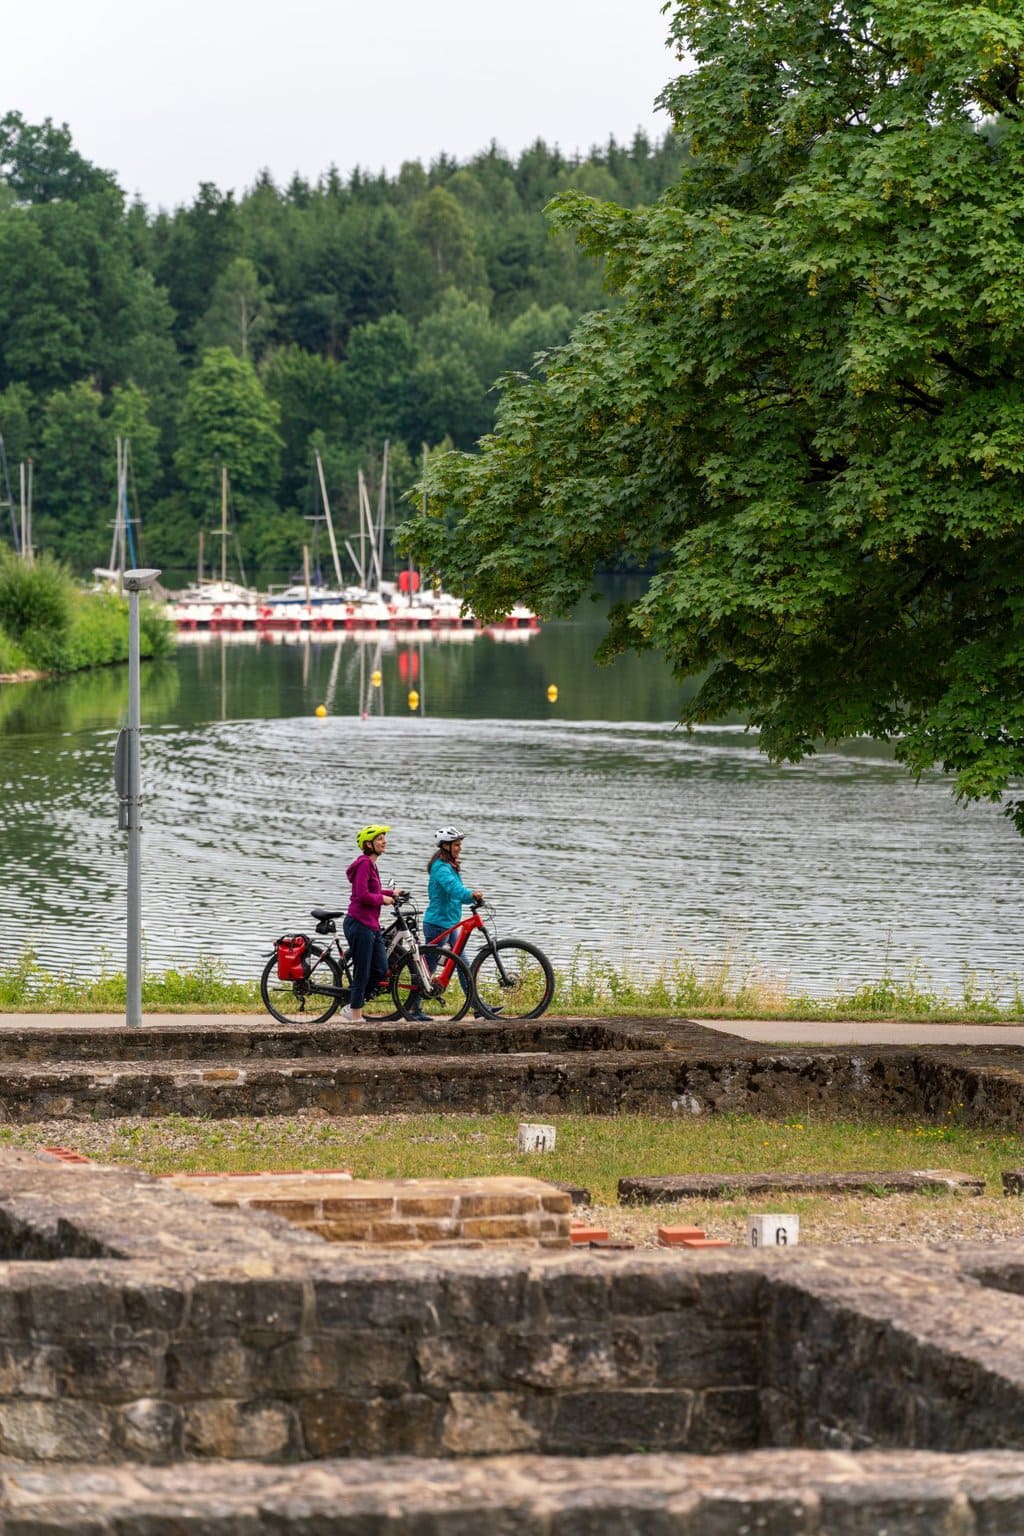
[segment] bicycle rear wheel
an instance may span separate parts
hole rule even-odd
[[[540,1017],[551,1004],[555,988],[554,973],[549,960],[535,945],[516,939],[502,939],[480,950],[473,959],[471,970],[479,1011],[488,1018],[528,1019]]]
[[[411,956],[403,960],[396,973],[392,990],[392,995],[402,1017],[414,1021],[456,1022],[464,1016],[474,996],[473,983],[469,968],[461,956],[442,946],[424,945],[419,951],[432,975],[433,987],[431,993],[424,993],[418,969]]]
[[[277,953],[268,960],[260,979],[260,992],[264,1005],[273,1017],[284,1024],[317,1024],[325,1022],[335,1013],[341,1001],[340,996],[317,992],[317,985],[341,989],[343,982],[341,970],[333,955],[315,944],[309,951],[310,970],[307,978],[284,981],[277,976]]]

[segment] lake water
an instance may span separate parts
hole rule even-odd
[[[603,670],[591,660],[601,629],[600,613],[588,609],[573,623],[549,625],[531,637],[441,636],[405,644],[391,636],[213,637],[182,642],[174,660],[143,667],[143,919],[147,967],[158,970],[215,958],[234,977],[256,976],[273,936],[307,926],[310,906],[344,903],[355,829],[377,819],[394,826],[382,874],[422,896],[434,825],[465,825],[464,873],[495,902],[500,930],[536,939],[562,965],[577,951],[643,968],[684,954],[710,966],[730,954],[738,971],[757,969],[818,993],[917,965],[932,984],[959,991],[965,967],[1002,982],[1019,970],[1023,931],[1020,841],[995,807],[957,808],[939,776],[913,785],[880,746],[862,742],[794,767],[771,767],[736,723],[686,733],[673,728],[682,689],[655,658],[628,657]],[[0,943],[9,962],[30,947],[50,970],[80,973],[124,967],[125,835],[117,831],[112,774],[113,741],[127,710],[127,674],[121,669],[60,682],[0,689],[0,808],[4,845]]]

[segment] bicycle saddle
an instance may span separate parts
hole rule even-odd
[[[315,908],[311,910],[311,915],[318,920],[329,920],[334,919],[345,914],[347,908],[339,909],[331,909]]]

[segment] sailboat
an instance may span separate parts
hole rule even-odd
[[[122,595],[124,570],[134,568],[140,564],[136,549],[135,529],[138,519],[130,516],[128,484],[131,458],[130,439],[117,436],[115,440],[117,470],[115,512],[112,527],[112,543],[107,567],[94,567],[92,572],[95,591],[112,591]]]
[[[238,630],[256,627],[259,605],[257,590],[227,579],[228,527],[228,472],[226,466],[221,467],[221,523],[218,536],[221,540],[221,571],[219,579],[206,579],[204,575],[202,532],[199,538],[199,552],[196,582],[188,587],[169,603],[170,615],[179,629]]]
[[[336,583],[334,587],[312,581],[308,545],[303,546],[304,582],[269,591],[261,600],[257,620],[259,628],[292,630],[301,628],[328,629],[342,627],[345,616],[353,611],[353,607],[364,595],[363,585],[345,584],[321,457],[316,451],[315,460],[323,511],[313,521],[326,523]],[[350,542],[346,540],[346,549],[360,579],[362,572]]]

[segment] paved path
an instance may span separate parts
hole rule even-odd
[[[851,1022],[727,1020],[694,1020],[710,1030],[756,1042],[772,1043],[886,1045],[991,1045],[1024,1046],[1024,1025],[916,1023],[908,1022]],[[50,1030],[55,1026],[85,1029],[124,1028],[125,1014],[46,1013],[10,1013],[0,1013],[0,1030]],[[143,1026],[164,1028],[178,1026],[184,1031],[246,1027],[246,1023],[263,1029],[275,1027],[267,1014],[241,1013],[192,1014],[146,1012],[143,1017]],[[609,1025],[627,1021],[608,1016]],[[657,1028],[657,1018],[643,1021]],[[548,1016],[544,1022],[552,1022],[559,1016]]]
[[[699,1020],[707,1028],[755,1042],[788,1043],[882,1045],[991,1045],[1024,1046],[1024,1026],[1008,1025],[881,1022],[847,1022],[724,1020]]]

